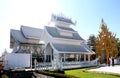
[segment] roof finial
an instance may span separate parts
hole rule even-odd
[[[106,26],[106,22],[105,24],[103,17],[101,20],[101,24]]]
[[[103,18],[102,18],[101,22],[103,25],[104,22]]]

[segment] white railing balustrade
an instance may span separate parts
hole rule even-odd
[[[101,58],[99,57],[97,58],[96,59],[91,61],[91,64],[94,65],[99,65],[100,63],[99,59]]]
[[[52,66],[52,63],[50,62],[48,63],[38,63],[37,66]]]
[[[94,59],[96,60],[88,61],[78,61],[72,62],[74,61],[70,62],[61,62],[62,64],[62,69],[66,69],[75,68],[84,67],[95,66],[99,65],[99,58]],[[38,63],[37,68],[40,70],[49,70],[53,68],[52,63],[50,62],[48,63]],[[53,64],[54,64],[54,63],[53,62]]]

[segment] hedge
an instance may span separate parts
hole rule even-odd
[[[42,71],[38,70],[38,71],[35,72],[41,74],[42,74],[50,76],[57,78],[79,78],[71,75],[67,75],[60,73],[58,72],[60,71]]]

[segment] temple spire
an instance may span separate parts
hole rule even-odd
[[[103,17],[101,20],[101,25],[107,26],[106,23],[105,24]]]
[[[104,22],[103,17],[101,21],[103,24]]]

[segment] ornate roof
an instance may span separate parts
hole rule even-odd
[[[11,29],[11,34],[15,41],[18,42],[23,43],[27,43],[27,39],[25,39],[23,35],[19,30]]]
[[[94,51],[88,50],[85,46],[79,45],[72,45],[64,44],[60,44],[52,43],[53,47],[57,50],[61,52],[65,52],[72,53],[70,52],[75,53],[77,52],[78,53],[92,53]]]
[[[41,35],[43,31],[43,29],[36,28],[25,26],[21,26],[21,30],[23,34],[26,38],[29,38],[40,39]]]
[[[40,38],[42,34],[43,30],[41,29],[33,28],[31,27],[21,26],[21,30],[19,30],[11,29],[10,33],[11,31],[11,35],[16,42],[23,43],[33,43],[38,44],[40,43],[33,42],[28,40],[31,38],[31,39],[40,40]]]
[[[60,34],[56,27],[50,27],[46,26],[46,29],[49,34],[53,37],[60,38],[70,39],[79,40],[83,40],[83,38],[81,38],[77,32],[71,34],[74,36],[70,37],[72,36],[64,36],[60,35]]]
[[[72,24],[74,24],[72,20],[63,16],[57,15],[52,14],[52,18],[58,21],[65,22]]]
[[[67,27],[56,26],[60,29],[63,30],[65,30],[75,32],[77,32],[71,28]]]

